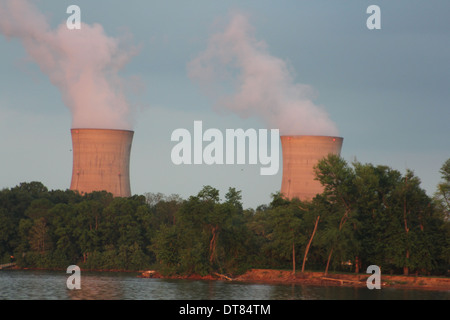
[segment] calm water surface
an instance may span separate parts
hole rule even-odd
[[[66,281],[70,275],[64,272],[19,270],[0,270],[0,300],[31,300],[35,299],[48,300],[78,300],[82,299],[97,300],[235,300],[300,300],[335,299],[352,300],[356,299],[439,300],[450,300],[450,292],[413,290],[406,290],[387,288],[379,290],[370,290],[366,288],[324,287],[293,285],[276,285],[214,281],[180,280],[146,279],[137,277],[137,273],[109,273],[81,272],[81,290],[67,290]]]

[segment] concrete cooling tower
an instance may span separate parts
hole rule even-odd
[[[283,164],[283,170],[281,190],[281,194],[289,199],[298,198],[303,201],[311,201],[317,194],[322,193],[323,188],[319,181],[315,180],[314,170],[313,167],[323,158],[331,154],[340,155],[343,142],[343,138],[339,137],[325,136],[306,136],[300,135],[298,136],[281,136]]]
[[[106,191],[111,193],[116,197],[127,197],[131,196],[129,172],[130,155],[133,136],[135,132],[126,130],[100,129],[71,129],[73,149],[73,167],[71,184],[70,189],[78,191],[82,194],[94,191]]]

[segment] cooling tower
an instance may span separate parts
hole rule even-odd
[[[283,172],[282,179],[281,192],[287,199],[299,198],[300,200],[309,201],[313,199],[317,194],[322,193],[323,189],[319,181],[315,180],[314,167],[321,159],[331,154],[340,155],[343,142],[343,138],[339,137],[325,136],[308,136],[300,135],[298,136],[281,136],[283,164]]]
[[[130,155],[133,136],[135,132],[126,130],[100,129],[71,129],[73,149],[73,167],[71,184],[70,189],[79,191],[81,194],[104,190],[111,193],[116,197],[127,197],[131,196],[129,172]]]

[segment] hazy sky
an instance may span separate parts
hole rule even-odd
[[[55,30],[70,17],[65,11],[70,4],[77,4],[81,9],[81,19],[87,29],[97,23],[102,26],[104,39],[124,39],[124,48],[135,51],[112,78],[120,80],[127,102],[134,110],[132,127],[135,132],[132,149],[130,170],[132,193],[159,192],[187,197],[195,194],[206,184],[219,189],[223,198],[229,186],[242,191],[245,208],[269,203],[271,193],[280,190],[282,167],[275,176],[263,176],[259,174],[260,165],[174,165],[170,159],[171,150],[176,143],[171,141],[171,133],[177,128],[185,128],[192,132],[194,120],[202,120],[204,129],[265,128],[265,119],[250,114],[245,119],[242,114],[217,108],[217,103],[189,74],[188,64],[206,52],[213,35],[223,34],[235,13],[246,17],[253,45],[244,51],[230,51],[239,63],[269,61],[288,73],[290,86],[307,88],[306,100],[326,113],[344,139],[342,156],[350,162],[356,158],[359,162],[387,165],[402,172],[410,168],[422,181],[422,187],[432,196],[440,179],[439,169],[450,156],[450,36],[450,1],[360,1],[282,1],[264,0],[242,1],[197,0],[193,1],[122,1],[114,0],[80,1],[42,0],[33,2],[40,13],[46,17],[50,30]],[[72,119],[67,93],[52,81],[44,68],[35,62],[18,38],[7,39],[0,35],[0,188],[10,188],[22,182],[41,181],[50,189],[65,189],[69,187],[72,171],[71,133]],[[381,7],[381,30],[369,30],[366,25],[368,6],[373,4]],[[99,51],[91,48],[84,50],[79,46],[73,49],[75,58],[89,50],[86,60],[95,56]],[[231,94],[236,88],[225,78],[223,84],[216,77],[215,81]],[[33,19],[25,15],[24,22],[33,24]],[[244,70],[252,75],[255,64]],[[247,30],[237,24],[236,33]],[[219,46],[219,55],[229,49]],[[286,91],[281,89],[273,93],[279,96]],[[56,52],[54,47],[45,45],[50,52]],[[77,90],[72,90],[73,99],[77,99]],[[90,41],[99,46],[101,41]]]

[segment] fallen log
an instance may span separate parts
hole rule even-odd
[[[320,279],[325,280],[337,281],[341,283],[341,285],[345,282],[361,283],[362,282],[353,280],[345,279],[338,279],[325,277],[321,277]]]
[[[229,281],[233,281],[233,279],[225,275],[217,273],[214,273],[215,275],[221,278],[223,278]]]

